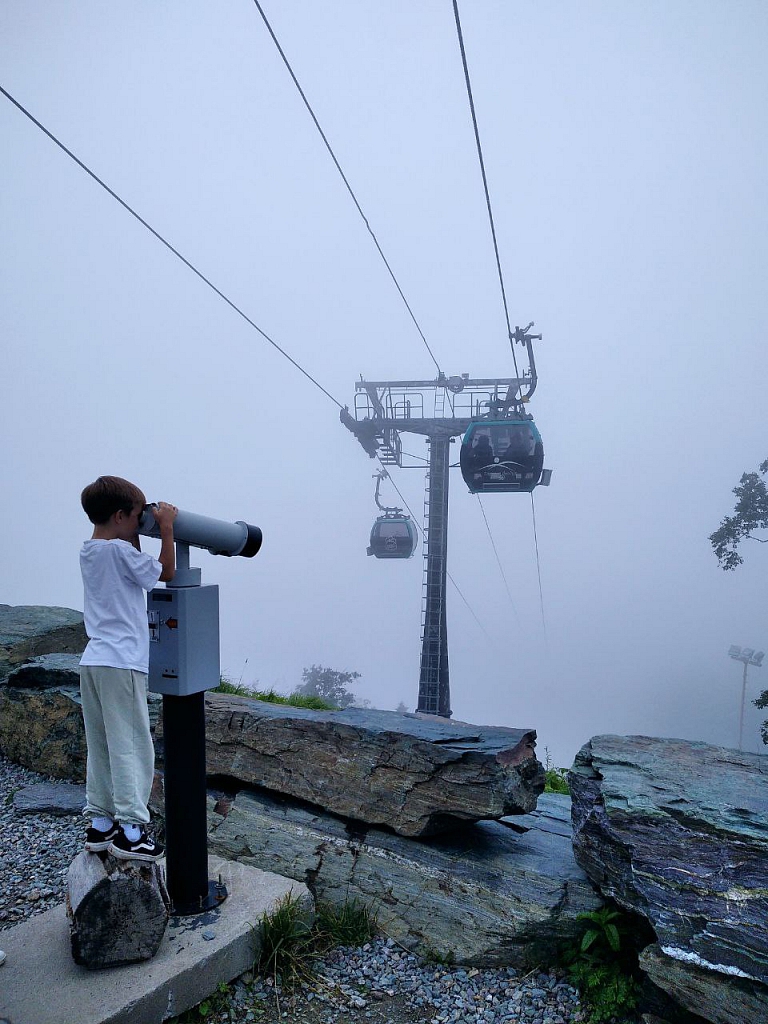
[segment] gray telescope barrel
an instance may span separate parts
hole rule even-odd
[[[174,524],[174,541],[205,549],[216,555],[252,557],[259,551],[262,541],[262,532],[260,528],[241,521],[228,522],[179,509]],[[150,507],[146,508],[141,519],[139,533],[145,536],[159,538],[160,532]]]

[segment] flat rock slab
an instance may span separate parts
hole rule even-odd
[[[648,918],[666,955],[722,973],[768,982],[768,757],[689,741],[632,736],[597,736],[580,750],[569,778],[573,803],[574,849],[577,860],[600,891]]]
[[[50,653],[68,653],[81,654],[87,643],[82,612],[63,607],[35,606],[13,606],[0,604],[0,681],[4,678],[14,667],[38,655]]]
[[[64,904],[2,932],[2,946],[8,955],[0,979],[0,1019],[17,1024],[160,1024],[199,1003],[222,982],[227,982],[252,967],[260,946],[259,921],[265,913],[272,913],[280,900],[291,893],[305,903],[311,918],[312,899],[304,885],[239,864],[230,864],[211,857],[209,865],[212,878],[221,874],[230,894],[225,903],[211,912],[191,917],[171,918],[156,957],[141,964],[93,971],[77,966],[71,958],[68,921]]]
[[[640,966],[654,983],[669,994],[680,1004],[712,1024],[761,1024],[768,1021],[768,987],[756,982],[730,977],[666,956],[655,943],[643,950],[640,956]]]
[[[207,771],[307,801],[323,809],[369,825],[387,827],[404,836],[426,836],[448,831],[464,823],[531,811],[544,787],[544,769],[535,756],[535,730],[474,726],[430,716],[361,709],[332,712],[315,711],[206,692]]]
[[[50,814],[60,816],[82,814],[86,801],[85,786],[62,782],[60,783],[42,783],[29,786],[15,792],[13,796],[13,806],[16,813],[29,814]]]
[[[80,682],[79,669],[80,654],[44,654],[26,661],[12,669],[8,676],[8,685],[16,687],[48,688],[53,687],[79,687]]]
[[[549,958],[561,940],[576,936],[576,915],[597,909],[602,902],[573,858],[570,839],[538,827],[532,814],[515,820],[514,828],[495,821],[469,825],[452,835],[417,841],[378,830],[360,828],[287,799],[277,800],[262,792],[240,791],[225,818],[212,814],[208,848],[224,856],[306,882],[317,898],[341,906],[354,897],[377,913],[379,925],[402,945],[424,956],[433,955],[465,965],[530,967]],[[556,814],[568,814],[569,798],[563,797]]]

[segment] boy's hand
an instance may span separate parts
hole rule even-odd
[[[156,504],[152,511],[155,520],[161,532],[169,528],[172,530],[173,523],[176,518],[178,511],[177,507],[162,501]]]

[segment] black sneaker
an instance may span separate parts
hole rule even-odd
[[[120,832],[120,826],[114,821],[109,829],[104,832],[93,827],[89,827],[86,832],[85,849],[90,852],[101,852],[107,850],[112,842]]]
[[[160,860],[164,854],[164,847],[153,840],[143,830],[135,842],[131,842],[126,836],[121,827],[109,847],[109,853],[120,859],[148,861],[152,862]]]

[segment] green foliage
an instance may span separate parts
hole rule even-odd
[[[348,707],[355,702],[355,697],[347,687],[360,677],[360,673],[339,671],[313,664],[310,668],[304,669],[302,675],[303,683],[294,690],[294,694],[320,698],[341,709]]]
[[[768,492],[765,481],[760,478],[768,472],[768,459],[759,465],[759,473],[753,472],[743,474],[738,485],[733,491],[737,498],[734,514],[723,519],[719,528],[709,538],[719,563],[724,570],[733,570],[744,561],[737,549],[742,539],[747,538],[762,540],[753,536],[755,530],[768,528]]]
[[[768,708],[768,690],[762,691],[761,695],[753,701],[754,706],[760,709],[764,709]],[[768,719],[761,724],[761,734],[763,743],[768,745]]]
[[[545,760],[544,764],[545,772],[545,793],[553,793],[570,794],[570,789],[567,780],[567,769],[556,767],[553,762],[548,749],[545,746]]]
[[[234,683],[222,676],[219,686],[212,691],[246,697],[273,703],[317,710],[336,710],[337,706],[316,696],[309,696],[297,693],[293,693],[287,696],[276,692],[274,689],[264,690],[253,689],[238,683]]]
[[[210,692],[214,692],[247,697],[253,697],[255,691],[248,687],[239,683],[235,683],[223,676],[222,675],[219,685]]]
[[[637,1004],[639,988],[635,975],[638,969],[636,953],[629,939],[631,929],[625,915],[615,907],[605,906],[597,910],[578,916],[582,926],[580,937],[563,948],[563,960],[571,980],[578,989],[589,1015],[587,1024],[602,1024],[614,1018],[621,1019],[632,1013]]]
[[[263,972],[272,975],[276,984],[278,979],[289,984],[295,984],[311,976],[314,963],[318,955],[313,942],[311,925],[306,921],[306,912],[300,900],[289,893],[278,904],[272,913],[264,916],[261,923],[262,933],[261,947],[256,966]]]
[[[205,1021],[214,1019],[217,1015],[225,1012],[229,1005],[231,997],[231,989],[227,983],[221,982],[213,993],[200,1003],[173,1020],[170,1024],[201,1024]]]
[[[262,946],[257,968],[290,985],[309,978],[319,957],[334,946],[360,946],[370,940],[376,931],[376,913],[357,899],[347,900],[341,907],[323,901],[317,904],[314,924],[309,927],[300,901],[289,895],[280,902],[273,913],[264,917],[262,924]]]
[[[578,989],[590,1015],[587,1019],[590,1024],[603,1024],[615,1018],[624,1019],[626,1014],[632,1012],[637,1005],[638,985],[634,978],[624,972],[618,963],[602,964],[593,964],[585,962],[578,962],[569,969],[569,976]]]
[[[545,788],[544,792],[553,793],[570,794],[570,790],[567,779],[567,769],[554,767],[549,769],[545,769]]]
[[[372,938],[376,931],[377,923],[377,915],[367,906],[354,898],[346,901],[341,907],[325,902],[317,903],[314,931],[320,944],[327,943],[329,949],[334,946],[362,946]]]

